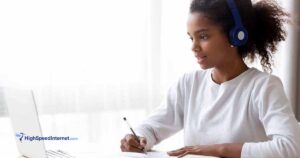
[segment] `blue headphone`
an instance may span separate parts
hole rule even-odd
[[[232,14],[234,19],[234,23],[235,23],[233,28],[231,28],[229,33],[230,43],[234,46],[240,46],[245,45],[248,39],[248,33],[245,27],[243,26],[240,15],[239,16],[238,8],[237,8],[235,3],[234,0],[226,0]]]

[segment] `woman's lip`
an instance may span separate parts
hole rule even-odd
[[[206,58],[206,56],[194,56],[199,60]]]
[[[205,58],[207,56],[196,56],[196,58]]]
[[[207,56],[196,56],[197,60],[197,61],[199,64],[203,62],[205,60]]]

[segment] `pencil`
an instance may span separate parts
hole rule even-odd
[[[136,140],[140,143],[140,139],[139,138],[134,131],[127,120],[126,117],[123,117],[123,119],[127,124],[129,128],[133,134]],[[141,149],[146,155],[147,153],[145,149],[144,147],[143,149]]]

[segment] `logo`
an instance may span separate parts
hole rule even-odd
[[[21,132],[22,133],[16,133],[16,137],[18,138],[21,143],[22,143],[22,140],[25,134]]]
[[[60,136],[59,137],[57,136],[49,136],[45,137],[43,136],[30,136],[22,132],[18,133],[16,133],[16,138],[22,143],[24,141],[67,141],[78,140],[78,138],[77,137],[63,136],[64,137]]]

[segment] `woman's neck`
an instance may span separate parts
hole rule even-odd
[[[230,62],[232,63],[228,64],[218,67],[213,68],[212,75],[211,73],[213,81],[217,83],[217,84],[221,84],[234,78],[238,76],[242,73],[246,71],[248,68],[247,66],[242,59],[235,62]]]

